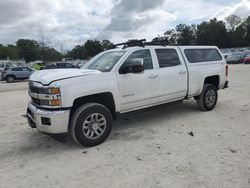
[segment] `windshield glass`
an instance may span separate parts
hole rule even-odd
[[[110,51],[105,53],[104,53],[100,55],[97,55],[97,57],[94,57],[92,61],[91,59],[90,62],[86,64],[86,66],[81,67],[84,68],[98,70],[104,72],[108,72],[112,70],[112,69],[125,52],[126,51]]]

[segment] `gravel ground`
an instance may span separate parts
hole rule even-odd
[[[119,118],[115,123],[113,130],[108,140],[101,145],[91,148],[80,147],[70,142],[62,142],[62,137],[55,139],[40,133],[36,130],[29,128],[26,119],[22,117],[25,112],[29,98],[27,92],[27,82],[20,82],[12,84],[0,83],[0,187],[6,188],[49,187],[105,187],[109,188],[126,187],[150,187],[154,188],[161,187],[183,187],[200,188],[205,187],[250,188],[250,88],[250,65],[231,65],[230,70],[230,88],[219,92],[219,100],[216,108],[210,112],[197,111],[194,100],[188,100],[178,105],[165,105],[156,109]],[[193,136],[187,134],[193,131]]]

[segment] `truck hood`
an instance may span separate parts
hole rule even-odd
[[[84,76],[96,74],[102,73],[101,72],[97,70],[83,69],[51,69],[49,70],[43,70],[34,72],[30,77],[29,80],[39,82],[43,84],[44,85],[49,85],[51,82],[59,80],[67,79],[80,76]]]

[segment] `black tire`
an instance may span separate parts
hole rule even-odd
[[[210,84],[205,84],[202,91],[201,95],[195,98],[196,100],[197,106],[200,110],[205,111],[209,111],[213,110],[217,103],[218,96],[217,89],[214,85]]]
[[[109,109],[103,105],[96,103],[87,103],[77,109],[73,114],[71,118],[69,131],[70,135],[76,143],[83,146],[90,147],[98,145],[105,141],[109,135],[112,129],[113,120],[112,115]],[[99,121],[92,122],[92,116],[97,118],[94,119],[97,119],[101,117],[103,121],[104,122],[101,123],[106,122],[105,129],[99,125]],[[89,138],[92,134],[93,131],[94,133],[93,137],[99,133],[99,137],[95,138]],[[95,131],[93,127],[95,123],[95,129],[97,129]],[[90,135],[89,136],[88,131],[91,131]],[[100,127],[102,130],[101,132],[99,129]],[[88,126],[85,125],[85,121],[86,123]],[[87,129],[85,128],[88,127]]]
[[[6,77],[6,81],[9,83],[11,83],[15,82],[15,77],[11,75],[10,75]]]

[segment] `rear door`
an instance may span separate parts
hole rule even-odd
[[[179,99],[183,99],[186,96],[188,87],[187,84],[187,79],[188,75],[185,63],[177,47],[166,47],[162,48],[160,47],[155,49],[154,53],[158,63],[158,67],[157,71],[159,76],[159,87],[160,101],[167,101]]]

